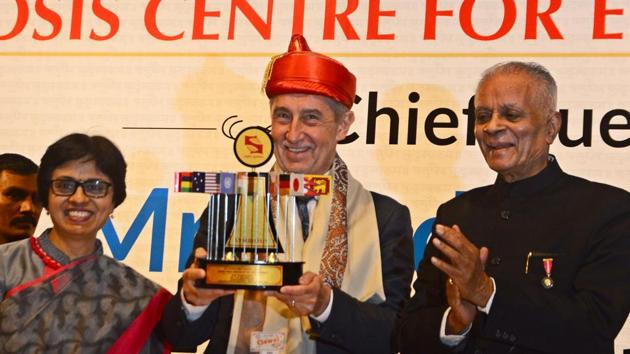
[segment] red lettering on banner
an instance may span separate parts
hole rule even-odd
[[[146,7],[144,20],[146,28],[150,35],[157,39],[167,41],[177,40],[182,38],[185,32],[182,32],[176,35],[170,36],[164,34],[158,29],[157,22],[157,11],[159,7],[161,0],[150,0]]]
[[[0,40],[5,40],[10,39],[14,37],[20,33],[25,27],[28,21],[29,14],[28,5],[26,0],[16,0],[17,14],[16,18],[16,22],[13,28],[10,32],[5,35],[0,35]]]
[[[393,33],[387,34],[379,34],[379,17],[395,17],[396,11],[392,10],[380,11],[380,0],[370,0],[369,5],[368,17],[367,30],[367,35],[366,39],[391,40],[395,39],[395,35]]]
[[[120,23],[118,16],[114,13],[105,7],[101,4],[101,0],[95,0],[92,5],[92,10],[95,16],[107,23],[110,27],[110,31],[105,35],[99,35],[92,29],[90,34],[90,38],[94,40],[102,41],[107,40],[113,37],[117,33],[119,29]]]
[[[476,0],[464,0],[459,13],[460,23],[464,32],[471,38],[478,40],[486,41],[498,39],[506,35],[510,31],[514,24],[516,19],[516,6],[513,0],[503,0],[504,7],[503,20],[499,29],[493,34],[485,36],[477,33],[473,27],[472,20],[472,10]]]
[[[606,9],[606,0],[595,0],[594,9],[593,35],[593,39],[623,39],[623,33],[615,32],[617,33],[606,33],[606,16],[611,15],[623,15],[623,9]]]
[[[549,39],[563,39],[562,35],[552,19],[550,15],[554,13],[561,7],[562,0],[552,0],[549,5],[549,7],[546,11],[538,13],[538,0],[532,0],[527,2],[525,32],[525,39],[537,39],[537,27],[536,22],[537,17],[549,35]]]
[[[83,0],[73,0],[71,21],[70,38],[72,40],[77,40],[81,39],[82,16],[83,10]]]
[[[39,41],[49,40],[58,36],[63,26],[63,22],[62,18],[56,11],[45,5],[44,0],[36,0],[34,4],[34,11],[42,20],[50,24],[51,28],[49,33],[44,33],[36,27],[33,31],[32,38]],[[96,34],[93,29],[89,37],[94,40],[106,40],[112,37],[117,33],[119,26],[119,20],[116,15],[101,4],[101,0],[92,0],[92,10],[95,16],[109,24],[111,30],[103,36]],[[70,30],[69,39],[74,40],[80,40],[81,36],[83,15],[83,0],[73,0],[70,24]],[[26,26],[29,16],[29,9],[26,0],[16,1],[18,13],[16,24],[11,32],[4,36],[0,36],[0,39],[9,39],[19,34]]]
[[[37,0],[35,3],[35,12],[44,20],[51,24],[52,28],[48,35],[42,35],[36,28],[33,33],[33,38],[37,40],[46,40],[51,39],[57,36],[61,30],[62,24],[62,20],[61,16],[54,11],[50,9],[45,6],[43,0]]]
[[[446,16],[453,17],[453,10],[437,10],[437,0],[427,0],[426,3],[425,28],[424,29],[424,40],[436,40],[436,22],[437,16]]]
[[[206,11],[206,5],[205,0],[196,0],[195,3],[192,40],[196,40],[205,39],[215,40],[219,39],[219,34],[214,33],[212,34],[205,34],[204,31],[205,17],[220,17],[220,11]]]
[[[235,17],[237,7],[254,27],[262,37],[264,39],[268,40],[270,38],[272,19],[273,0],[267,0],[267,15],[266,22],[260,17],[246,0],[232,0],[231,5],[229,26],[228,33],[228,39],[232,40],[234,39]]]
[[[423,40],[436,40],[438,19],[442,25],[459,31],[462,42],[468,39],[479,41],[489,41],[498,40],[515,31],[517,15],[521,15],[518,26],[523,26],[523,40],[536,40],[547,35],[549,39],[560,40],[565,39],[557,23],[561,19],[565,21],[584,14],[574,9],[561,11],[563,0],[494,0],[493,4],[504,6],[491,10],[492,16],[473,18],[473,11],[482,12],[489,3],[473,0],[449,1],[450,5],[457,4],[458,8],[449,8],[438,0],[412,0],[425,5],[425,12],[418,21],[424,21]],[[262,40],[270,40],[273,26],[274,0],[229,0],[230,14],[205,8],[219,2],[210,0],[186,0],[182,1],[142,0],[146,5],[144,12],[144,26],[151,37],[161,41],[176,41],[189,36],[193,40],[235,40],[238,30],[247,26],[257,32]],[[15,22],[6,21],[8,26],[1,26],[0,40],[10,40],[27,31],[37,42],[58,38],[64,27],[68,28],[68,37],[71,41],[80,40],[89,33],[89,40],[106,41],[118,34],[121,26],[121,20],[117,14],[105,5],[112,0],[4,0],[3,8],[15,7]],[[392,24],[400,11],[391,6],[387,9],[386,0],[320,0],[308,2],[304,0],[275,1],[276,12],[280,11],[293,18],[280,17],[280,22],[293,21],[282,25],[283,29],[291,24],[291,33],[303,33],[305,29],[305,18],[309,12],[309,30],[313,36],[321,31],[322,39],[327,40],[345,39],[352,40],[397,40],[394,31],[384,33],[381,26],[385,22]],[[624,7],[610,8],[612,1],[593,0],[593,19],[592,40],[623,39],[624,33],[607,27],[607,22],[611,17],[624,15]],[[170,12],[175,12],[173,6],[186,7],[175,14],[178,20],[192,12],[192,17],[182,29],[169,26],[180,21],[159,23],[158,12],[165,1]],[[91,12],[103,29],[83,27],[84,16],[89,16]],[[211,20],[219,21],[224,27],[212,34],[206,25]],[[72,7],[69,15],[56,9],[56,3],[62,3]],[[483,20],[496,21],[496,29],[485,30]],[[314,18],[310,11],[319,14],[318,10],[323,10],[323,18]],[[582,34],[574,28],[582,24],[577,22],[571,26],[571,33]],[[86,4],[91,6],[91,10],[83,11]],[[30,19],[33,24],[25,32]],[[294,9],[287,8],[286,3],[292,5]],[[364,12],[358,12],[360,3]],[[336,30],[342,30],[338,37]]]
[[[358,40],[359,37],[348,17],[352,13],[358,8],[358,0],[348,0],[346,9],[340,13],[336,13],[337,0],[326,0],[324,20],[323,39],[330,40],[335,39],[335,21],[338,22],[347,39]]]
[[[294,2],[293,19],[292,34],[303,34],[304,21],[305,7],[305,0],[295,0]]]

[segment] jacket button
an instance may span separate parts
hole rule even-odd
[[[510,211],[508,210],[502,210],[500,213],[500,217],[505,220],[509,220],[510,216]]]
[[[496,266],[500,264],[501,262],[501,257],[497,256],[495,256],[490,259],[490,264]]]

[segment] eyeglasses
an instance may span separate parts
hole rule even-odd
[[[74,194],[79,186],[81,186],[86,196],[93,198],[101,198],[107,195],[109,188],[113,184],[97,179],[90,179],[83,181],[79,181],[72,179],[57,179],[51,181],[51,189],[54,194],[58,196],[70,196]]]

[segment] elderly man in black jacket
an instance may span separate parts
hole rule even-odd
[[[512,62],[495,66],[486,71],[478,85],[475,98],[475,134],[487,164],[499,174],[494,184],[469,191],[439,207],[431,239],[419,268],[414,297],[403,311],[397,338],[401,353],[557,353],[612,354],[614,338],[620,330],[630,310],[630,193],[608,185],[588,181],[565,173],[548,150],[560,129],[561,119],[556,109],[556,83],[546,69],[535,63]]]

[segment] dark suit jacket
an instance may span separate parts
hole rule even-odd
[[[460,226],[462,231],[477,247],[486,246],[490,251],[486,271],[496,281],[496,291],[489,315],[478,314],[466,340],[455,349],[467,353],[579,353],[598,354],[613,353],[613,340],[621,328],[630,310],[630,193],[610,186],[591,182],[563,173],[555,160],[539,175],[510,184],[498,179],[495,185],[472,190],[440,206],[435,223]],[[445,295],[445,275],[428,261],[433,256],[445,259],[430,243],[418,270],[418,280],[414,283],[415,294],[402,313],[397,336],[401,353],[424,353],[437,354],[455,352],[441,343],[439,337],[440,324],[447,305]],[[551,276],[555,283],[551,289],[545,289],[540,282],[545,275],[542,258],[553,258]],[[530,252],[528,273],[524,270]]]
[[[322,324],[311,319],[313,334],[317,341],[317,354],[356,353],[392,353],[392,333],[397,314],[409,296],[411,279],[413,272],[413,256],[412,233],[409,210],[391,198],[372,192],[376,213],[380,243],[383,280],[386,301],[378,305],[359,301],[337,288],[333,288],[334,299],[330,317]],[[206,353],[224,353],[228,345],[233,306],[233,296],[226,296],[213,301],[201,318],[193,322],[187,321],[181,302],[181,280],[178,292],[166,306],[160,326],[167,338],[175,347],[193,347],[211,338]],[[205,240],[203,216],[200,228],[195,240]]]

